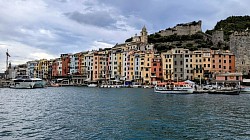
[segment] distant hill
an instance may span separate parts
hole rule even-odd
[[[211,35],[214,30],[218,30],[222,29],[224,32],[224,37],[226,38],[224,38],[227,42],[229,39],[229,35],[235,31],[245,31],[247,28],[250,29],[250,16],[231,16],[229,17],[224,20],[218,21],[213,30],[207,30],[206,33]]]

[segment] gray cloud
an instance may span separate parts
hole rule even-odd
[[[99,11],[88,13],[83,14],[77,11],[76,11],[72,13],[66,13],[65,15],[69,17],[69,18],[78,22],[78,23],[82,23],[96,26],[103,27],[108,27],[115,26],[113,25],[117,22],[116,21],[115,19],[111,17],[110,13],[103,11]]]

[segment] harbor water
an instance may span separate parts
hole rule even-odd
[[[116,88],[112,89],[79,87],[49,87],[41,89],[18,89],[0,88],[0,139],[69,139],[165,139],[250,139],[250,94],[242,94],[234,96],[228,95],[194,94],[186,95],[175,95],[157,94],[153,92],[153,89],[148,89]]]

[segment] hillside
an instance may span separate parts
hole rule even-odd
[[[214,30],[218,30],[222,29],[224,32],[224,38],[227,42],[229,40],[229,36],[232,32],[237,31],[245,31],[247,28],[250,29],[250,16],[231,16],[229,17],[224,20],[218,21],[213,30],[207,30],[206,33],[211,35]]]
[[[204,35],[201,33],[197,33],[193,35],[176,35],[176,34],[168,36],[162,36],[157,33],[156,33],[148,36],[148,41],[149,43],[153,43],[155,45],[155,49],[161,52],[169,50],[175,47],[185,48],[188,49],[192,50],[196,50],[199,48],[210,48],[211,45],[212,47],[212,42],[208,40],[204,39]]]

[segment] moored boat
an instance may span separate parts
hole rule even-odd
[[[239,89],[235,89],[233,90],[210,90],[206,93],[211,94],[218,94],[231,95],[239,95],[241,91]]]
[[[250,87],[241,87],[240,91],[241,89],[241,93],[250,93]]]
[[[86,85],[89,87],[97,87],[97,84],[88,84],[90,85]]]
[[[158,93],[171,94],[190,94],[194,92],[194,88],[189,84],[184,82],[175,82],[170,83],[161,83],[157,84],[154,88],[154,92]]]
[[[15,77],[17,78],[11,80],[13,81],[11,82],[9,87],[11,88],[20,89],[29,89],[34,88],[34,86],[36,83],[36,81],[34,81],[30,78],[27,76],[18,76],[20,77]]]

